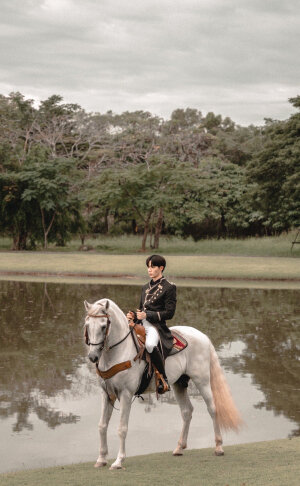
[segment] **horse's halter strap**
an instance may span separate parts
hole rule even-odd
[[[87,345],[102,345],[101,350],[104,348],[108,351],[117,346],[127,339],[130,333],[132,335],[133,330],[135,326],[135,324],[131,327],[125,337],[113,345],[109,346],[106,346],[106,342],[108,334],[110,323],[109,314],[101,315],[92,315],[88,314],[87,317],[99,318],[103,318],[103,317],[107,318],[107,325],[105,335],[103,342],[97,343],[90,343],[87,329],[85,326],[85,341]],[[127,369],[131,368],[131,362],[129,359],[128,361],[116,364],[117,365],[112,366],[109,370],[103,371],[98,368],[98,363],[96,363],[96,370],[99,375],[105,380],[106,380],[112,377],[116,374]],[[110,395],[108,394],[109,398],[111,399]]]
[[[103,341],[99,343],[91,343],[88,335],[87,328],[85,328],[85,341],[87,345],[93,345],[95,346],[103,344],[102,350],[105,346],[107,337],[110,325],[110,321],[109,316],[108,314],[100,315],[92,315],[88,314],[87,317],[99,318],[103,318],[103,317],[107,318],[107,324],[105,336]],[[116,343],[110,346],[106,347],[106,350],[110,350],[115,347],[122,343],[132,332],[133,328],[130,328],[129,332],[127,333],[125,337]]]
[[[92,345],[97,346],[103,344],[103,348],[105,345],[106,341],[110,325],[110,321],[109,316],[108,314],[98,315],[94,315],[88,314],[87,317],[100,318],[106,318],[107,320],[107,324],[106,329],[105,336],[103,341],[98,343],[94,343],[90,342],[87,330],[86,326],[85,328],[85,341],[87,345]]]

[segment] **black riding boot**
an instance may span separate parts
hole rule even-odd
[[[160,352],[158,346],[154,347],[152,352],[151,355],[151,359],[154,365],[157,369],[160,374],[162,375],[167,387],[165,387],[163,382],[160,379],[157,389],[158,394],[162,394],[170,390],[167,377],[165,371],[164,363]]]

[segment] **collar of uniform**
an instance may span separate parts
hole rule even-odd
[[[161,278],[155,281],[152,280],[154,279],[151,279],[150,284],[151,287],[160,283],[164,278],[165,277],[161,277]]]

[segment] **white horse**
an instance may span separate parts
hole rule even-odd
[[[100,439],[100,451],[95,466],[99,468],[107,465],[107,431],[113,408],[113,403],[116,398],[120,401],[120,420],[119,429],[120,445],[118,456],[109,469],[120,469],[125,459],[125,441],[127,433],[129,416],[133,397],[139,386],[145,366],[145,361],[134,361],[137,351],[129,330],[128,322],[126,316],[114,302],[108,299],[101,299],[92,304],[84,302],[87,313],[85,324],[85,332],[89,348],[88,358],[96,364],[101,373],[111,369],[121,362],[122,370],[108,378],[115,370],[109,371],[101,381],[102,395],[102,405],[99,425]],[[165,364],[167,376],[181,410],[183,425],[180,437],[177,446],[173,452],[175,456],[183,455],[183,451],[187,446],[187,439],[193,408],[186,389],[175,382],[184,374],[188,375],[196,386],[203,398],[213,422],[216,446],[215,455],[223,455],[221,429],[233,429],[237,431],[242,422],[239,414],[235,406],[219,362],[215,349],[207,336],[194,328],[186,326],[176,326],[169,328],[179,331],[188,342],[188,347],[177,354],[168,357]],[[156,391],[153,378],[147,391]]]

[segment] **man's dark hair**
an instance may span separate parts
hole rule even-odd
[[[146,260],[146,264],[148,268],[150,261],[152,266],[156,266],[160,267],[162,266],[164,267],[163,271],[166,267],[166,261],[164,257],[163,256],[154,254],[154,255],[149,256]]]

